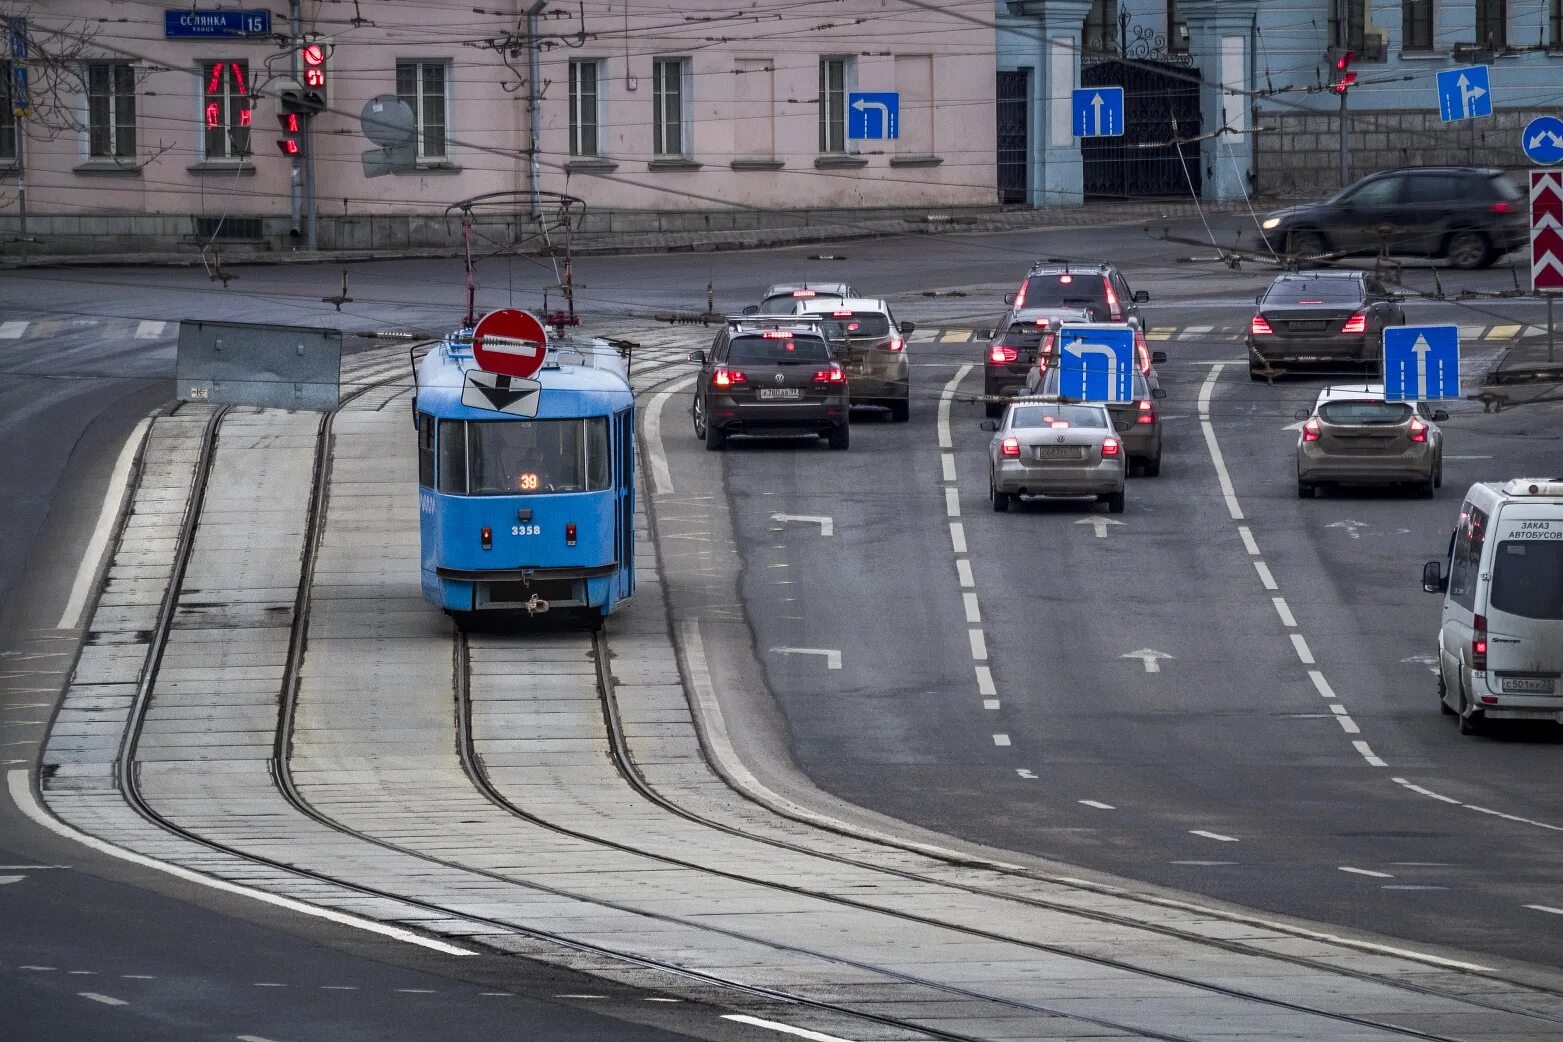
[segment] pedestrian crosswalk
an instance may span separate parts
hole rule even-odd
[[[105,339],[123,338],[145,340],[159,340],[177,335],[178,323],[156,320],[82,317],[65,319],[11,320],[0,321],[0,341],[44,340],[64,335],[89,333],[95,337]]]

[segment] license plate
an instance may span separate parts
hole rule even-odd
[[[1326,328],[1327,323],[1323,321],[1294,321],[1288,324],[1290,330],[1298,332],[1309,332],[1322,331]]]
[[[1043,460],[1075,459],[1079,458],[1079,451],[1077,447],[1071,446],[1041,446],[1033,448],[1033,458]]]
[[[797,388],[759,388],[757,396],[761,401],[794,400],[801,398],[801,390]]]
[[[1505,677],[1500,679],[1503,692],[1550,694],[1554,692],[1555,681],[1551,678],[1533,678]]]

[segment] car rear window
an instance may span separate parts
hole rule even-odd
[[[1338,401],[1325,403],[1318,409],[1319,417],[1332,424],[1396,424],[1404,422],[1412,413],[1412,406],[1402,402],[1369,401]]]
[[[1107,309],[1106,280],[1100,274],[1054,274],[1032,275],[1025,282],[1024,301],[1025,307],[1089,307]]]
[[[1493,609],[1507,613],[1535,619],[1563,620],[1563,541],[1502,540],[1496,548],[1490,600]]]
[[[1364,299],[1362,285],[1354,279],[1319,279],[1310,281],[1290,279],[1274,283],[1266,295],[1263,303],[1268,306],[1281,306],[1320,303],[1327,304],[1344,304],[1359,303]]]
[[[753,335],[736,337],[729,346],[727,362],[736,365],[800,364],[826,363],[832,359],[825,341],[809,336],[802,336],[785,339]]]
[[[1010,428],[1046,428],[1061,425],[1084,428],[1102,428],[1110,426],[1104,412],[1100,409],[1079,405],[1050,404],[1046,405],[1018,405],[1012,407]]]
[[[890,322],[885,314],[873,312],[836,312],[826,316],[823,326],[826,336],[833,339],[868,337],[882,338],[890,335]]]
[[[1016,322],[1009,327],[1003,335],[1001,342],[1003,346],[1015,348],[1035,348],[1039,346],[1045,331],[1044,328],[1033,323]]]

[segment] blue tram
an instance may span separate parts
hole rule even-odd
[[[571,610],[597,627],[634,592],[633,549],[634,402],[619,356],[605,342],[553,339],[535,381],[514,381],[481,371],[473,358],[470,328],[449,336],[417,365],[414,410],[417,423],[422,590],[425,598],[462,622],[483,612]]]

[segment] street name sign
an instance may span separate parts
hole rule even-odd
[[[1436,74],[1436,79],[1440,118],[1444,123],[1492,115],[1493,106],[1489,77],[1489,66],[1468,66],[1441,71]]]
[[[1133,400],[1133,375],[1135,371],[1135,331],[1131,328],[1075,328],[1065,325],[1059,330],[1059,395],[1063,397],[1098,402],[1127,402]]]
[[[477,322],[472,335],[473,354],[477,363],[485,372],[522,379],[533,377],[542,366],[547,350],[547,331],[538,317],[519,309],[507,308],[490,312]]]
[[[899,92],[853,92],[848,94],[848,138],[854,140],[884,139],[889,140],[898,139],[899,109]]]
[[[267,10],[204,10],[185,8],[181,9],[165,9],[165,39],[192,38],[224,38],[265,36],[271,33],[271,12]]]
[[[1438,326],[1405,326],[1385,328],[1383,336],[1383,356],[1384,396],[1386,401],[1418,401],[1460,398],[1459,328],[1455,325]]]
[[[1075,88],[1072,93],[1072,124],[1075,137],[1122,136],[1125,132],[1125,93],[1122,87]]]
[[[1531,119],[1522,132],[1522,148],[1528,158],[1541,165],[1551,165],[1563,160],[1563,119],[1552,115],[1544,115]]]
[[[1531,268],[1533,293],[1563,293],[1563,171],[1532,171],[1530,198]]]

